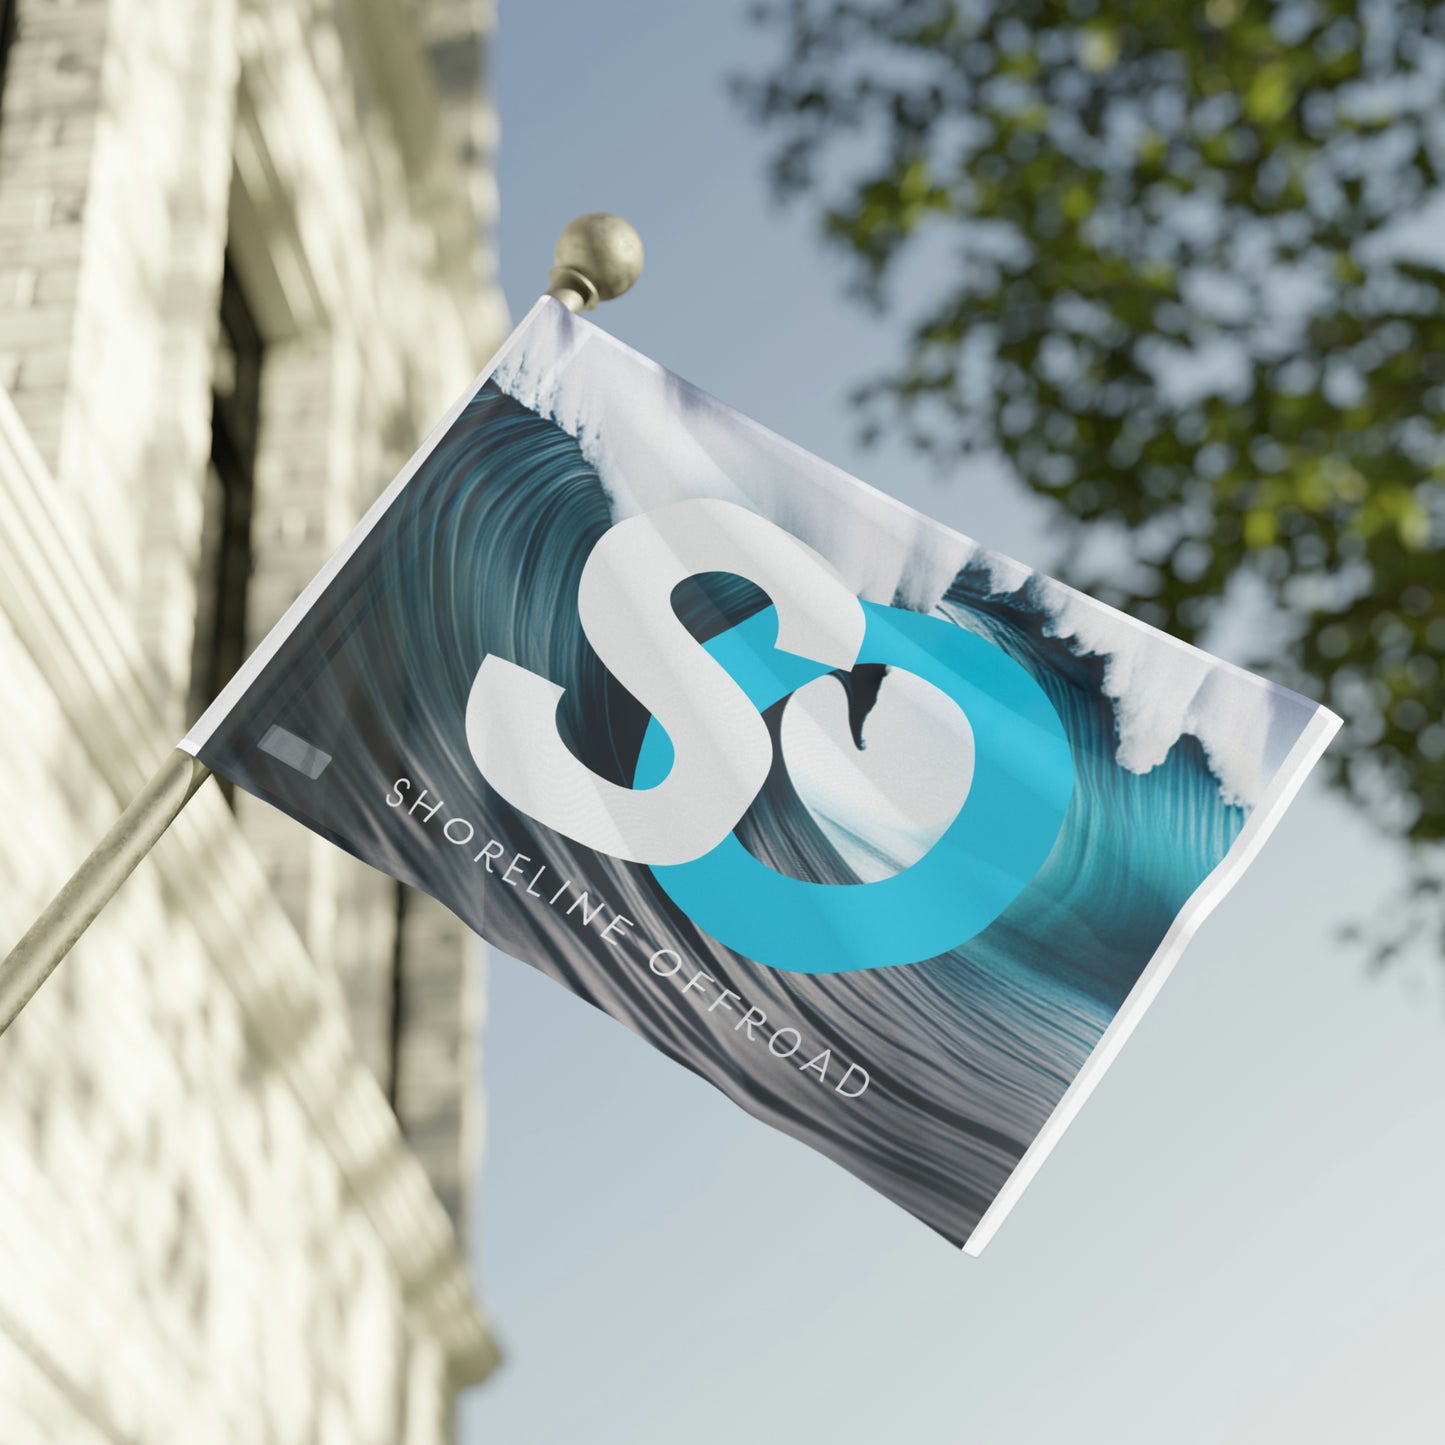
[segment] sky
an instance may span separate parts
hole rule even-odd
[[[464,1401],[463,1445],[703,1445],[810,1440],[948,1445],[1342,1442],[1439,1442],[1445,1427],[1438,1383],[1445,1267],[1445,990],[1435,961],[1418,958],[1376,977],[1339,930],[1386,904],[1400,876],[1400,856],[1313,780],[1252,867],[1203,927],[1154,1006],[981,1259],[969,1259],[827,1160],[749,1117],[705,1084],[522,963],[489,953],[484,1056],[486,1136],[473,1243],[478,1282],[507,1358],[498,1375]],[[846,394],[890,357],[899,324],[847,301],[841,264],[821,251],[807,215],[775,207],[765,181],[766,144],[727,96],[727,78],[770,54],[738,0],[682,5],[675,0],[503,0],[491,67],[500,109],[501,269],[514,318],[544,289],[555,235],[574,214],[611,209],[636,224],[648,250],[643,280],[592,318],[618,337],[794,441],[988,545],[1041,567],[1054,555],[1042,507],[982,466],[941,477],[905,449],[860,447]],[[920,255],[903,292],[923,295],[946,258]]]

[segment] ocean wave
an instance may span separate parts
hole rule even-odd
[[[1077,786],[1056,846],[1038,877],[1000,918],[960,949],[921,963],[818,977],[764,968],[707,937],[676,909],[647,870],[597,854],[517,813],[478,776],[463,730],[468,694],[482,658],[495,653],[564,687],[558,725],[576,756],[602,776],[629,785],[649,717],[599,663],[576,619],[577,579],[594,544],[619,515],[617,492],[573,435],[488,382],[332,582],[321,605],[284,642],[200,752],[207,765],[369,862],[441,899],[491,943],[535,965],[721,1089],[745,1109],[826,1154],[958,1244],[965,1240],[1068,1087],[1187,898],[1223,857],[1248,813],[1225,802],[1205,748],[1187,733],[1142,774],[1118,762],[1119,713],[1106,685],[1108,662],[1060,625],[1053,596],[1031,580],[1004,594],[987,564],[965,564],[927,605],[937,615],[980,633],[1029,669],[1053,702],[1074,750]],[[416,815],[382,802],[395,778],[405,777],[477,831],[569,880],[634,924],[626,949],[503,883]],[[673,951],[724,990],[869,1070],[867,1093],[847,1101],[686,997],[648,968],[642,942]],[[794,876],[847,885],[859,879],[777,763],[737,835],[764,863]],[[715,574],[684,583],[673,599],[678,614],[700,640],[715,636],[768,604],[756,586]],[[333,762],[313,781],[260,750],[257,742],[275,724],[331,754]],[[860,738],[878,678],[840,673]],[[887,602],[921,605],[920,590],[905,566],[891,567]]]

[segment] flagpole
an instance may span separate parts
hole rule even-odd
[[[0,965],[0,1035],[6,1030],[137,866],[211,774],[205,764],[177,748],[170,754]],[[596,212],[572,220],[557,241],[548,292],[574,313],[589,310],[628,291],[642,270],[643,248],[635,229],[620,217]]]

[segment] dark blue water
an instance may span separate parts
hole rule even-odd
[[[1000,918],[965,946],[924,963],[816,977],[767,969],[724,948],[679,914],[646,870],[595,854],[515,813],[478,775],[464,736],[466,701],[481,658],[494,652],[566,687],[559,721],[572,749],[594,770],[622,784],[630,780],[648,717],[601,666],[578,627],[577,578],[593,545],[614,519],[604,485],[570,435],[487,384],[200,753],[206,764],[372,864],[439,897],[493,944],[537,966],[712,1082],[750,1112],[821,1150],[958,1244],[965,1240],[1080,1068],[1183,904],[1227,852],[1247,814],[1223,803],[1201,747],[1186,735],[1160,766],[1141,776],[1118,766],[1115,712],[1102,687],[1103,662],[1050,635],[1046,607],[1031,588],[995,596],[983,571],[965,570],[951,585],[938,613],[983,634],[1033,673],[1064,722],[1075,758],[1076,786],[1061,835],[1041,873]],[[777,767],[738,835],[763,862],[797,876],[846,883],[856,879]],[[450,817],[549,871],[633,922],[624,946],[497,877],[439,831]],[[679,588],[675,607],[700,638],[724,631],[766,603],[751,584],[713,575]],[[708,1003],[723,990],[803,1038],[798,1055],[782,1060]],[[258,750],[259,738],[277,723],[335,759],[315,781]],[[712,981],[688,994],[646,966],[651,951],[664,946]],[[382,801],[398,776],[445,802],[431,823]],[[872,1083],[849,1101],[832,1092],[846,1060],[864,1065]],[[827,1083],[799,1063],[830,1049]],[[855,720],[866,731],[866,698]]]

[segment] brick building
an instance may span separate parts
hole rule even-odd
[[[8,947],[501,339],[505,317],[492,272],[492,119],[482,91],[487,0],[0,0],[0,953]],[[496,1356],[459,1241],[479,1131],[471,1110],[479,1003],[466,934],[449,916],[273,813],[208,784],[0,1044],[0,1443],[198,1445],[448,1441],[458,1386],[486,1375]]]

